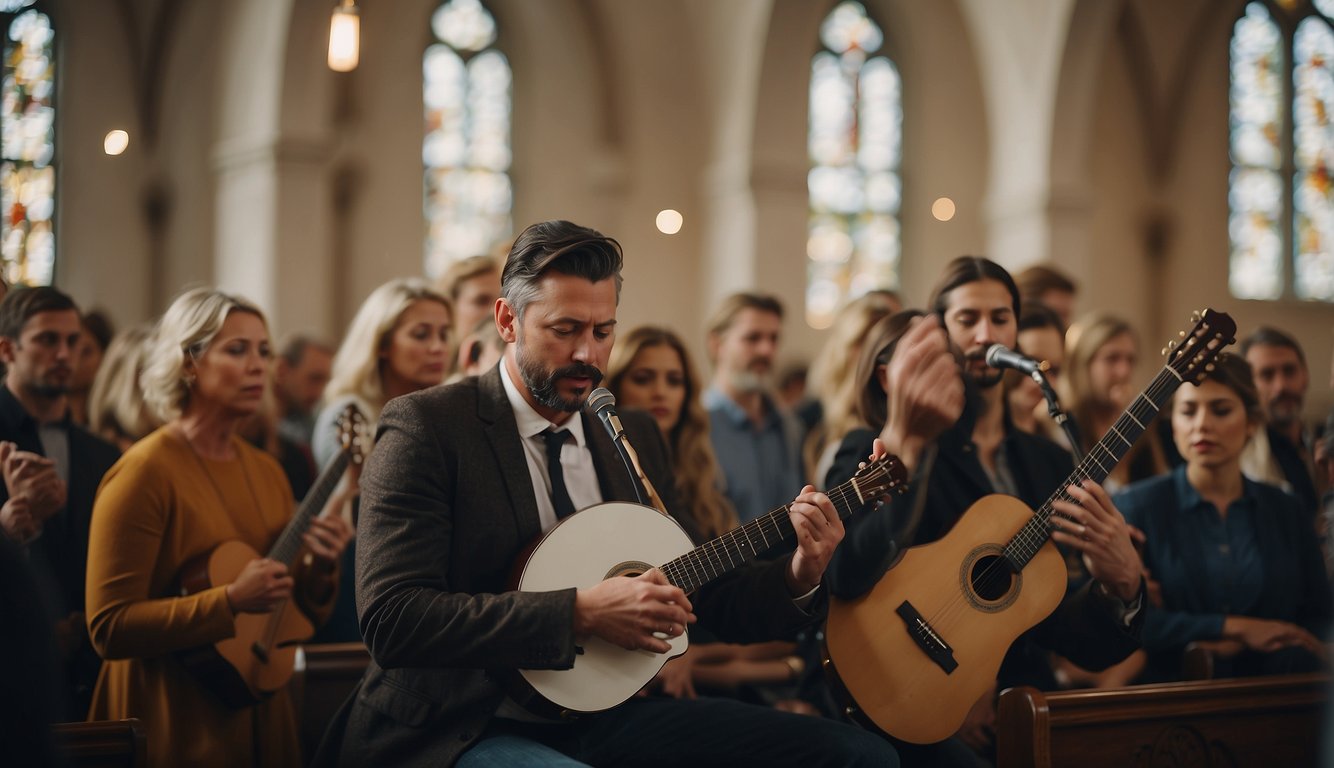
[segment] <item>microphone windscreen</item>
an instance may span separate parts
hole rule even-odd
[[[614,407],[616,402],[613,394],[606,387],[598,387],[591,391],[585,403],[585,409],[591,413],[596,413],[605,409]]]

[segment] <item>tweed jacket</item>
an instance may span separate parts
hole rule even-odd
[[[316,762],[341,765],[450,766],[481,734],[507,695],[504,677],[515,668],[558,669],[573,667],[576,650],[573,629],[575,589],[536,593],[510,590],[514,562],[541,533],[535,493],[510,405],[497,367],[480,376],[392,400],[381,415],[377,443],[363,474],[356,567],[359,624],[373,659],[368,671],[331,726]],[[699,620],[726,639],[743,643],[783,636],[810,622],[813,615],[794,606],[783,581],[787,558],[743,568],[691,597]],[[671,509],[673,484],[664,443],[652,419],[643,414],[625,412],[621,419],[648,475]],[[633,488],[609,437],[597,421],[581,414],[604,500],[634,500]]]

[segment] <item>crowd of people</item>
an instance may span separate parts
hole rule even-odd
[[[1111,686],[1179,679],[1187,647],[1210,653],[1222,677],[1325,669],[1334,555],[1324,539],[1334,513],[1334,445],[1302,420],[1310,375],[1300,343],[1277,328],[1255,328],[1197,384],[1186,383],[1104,482],[1071,483],[1074,466],[1134,401],[1140,341],[1125,317],[1076,314],[1077,285],[1045,265],[1015,275],[983,257],[954,259],[927,298],[876,290],[847,304],[794,393],[777,381],[786,309],[776,297],[746,292],[726,297],[707,324],[705,369],[676,328],[616,326],[624,254],[615,239],[567,221],[529,226],[504,257],[461,260],[438,280],[396,278],[370,292],[338,343],[302,335],[274,344],[263,312],[244,298],[204,287],[180,294],[157,322],[112,333],[109,321],[53,287],[14,287],[0,302],[0,557],[7,617],[6,647],[33,660],[12,684],[41,688],[5,748],[41,764],[52,758],[49,722],[134,717],[144,721],[155,765],[620,765],[624,764],[987,765],[995,751],[995,696],[1007,686]],[[944,538],[980,498],[1003,492],[1036,509],[1063,488],[1049,534],[1070,574],[1061,605],[1011,645],[998,674],[949,740],[916,745],[852,725],[821,666],[821,622],[830,599],[856,599],[876,586],[905,549]],[[613,438],[581,407],[596,386],[611,389],[643,482],[694,543],[703,544],[768,515],[786,517],[793,535],[690,594],[658,570],[562,590],[518,593],[509,580],[522,550],[577,510],[640,497]],[[372,663],[314,755],[302,755],[285,678],[258,685],[234,658],[286,654],[295,642],[365,642]],[[575,668],[590,638],[630,651],[664,654],[688,629],[691,644],[621,706],[575,717],[535,707],[513,671]],[[887,452],[911,471],[910,492],[873,501],[843,521],[826,493]],[[360,413],[366,463],[354,462],[316,509],[300,503],[348,446],[348,409]],[[997,344],[1042,362],[1043,377],[992,367],[986,353]]]

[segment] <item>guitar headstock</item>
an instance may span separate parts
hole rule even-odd
[[[349,452],[351,464],[361,464],[365,457],[366,427],[365,419],[355,404],[349,403],[339,416],[337,421],[340,450]]]
[[[1163,352],[1167,357],[1167,364],[1185,381],[1198,384],[1207,372],[1213,368],[1213,362],[1222,349],[1235,341],[1236,324],[1227,313],[1206,309],[1201,313],[1195,313],[1192,319],[1196,324],[1190,331],[1181,333],[1182,340],[1170,342]]]
[[[890,492],[904,493],[907,489],[907,472],[899,458],[892,454],[887,454],[862,466],[850,482],[862,503],[878,498]]]

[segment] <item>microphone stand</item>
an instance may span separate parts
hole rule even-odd
[[[638,501],[642,505],[649,504],[645,499],[646,492],[641,488],[641,480],[647,482],[642,472],[638,470],[638,464],[637,455],[629,444],[623,431],[613,436],[613,442],[629,476]]]
[[[1041,370],[1035,370],[1030,374],[1032,379],[1038,384],[1047,402],[1049,415],[1063,430],[1070,443],[1071,451],[1076,464],[1083,460],[1082,451],[1076,424],[1070,420],[1068,415],[1061,409],[1057,395]]]

